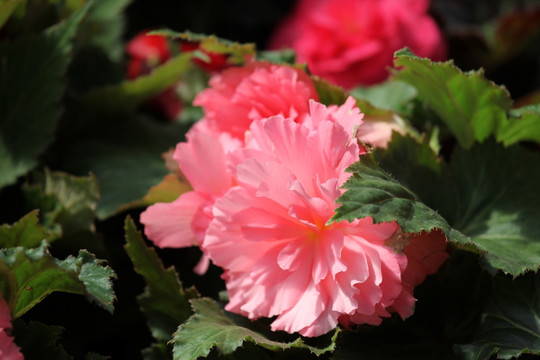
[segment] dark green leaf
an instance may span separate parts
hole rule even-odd
[[[124,29],[125,21],[123,14],[125,9],[132,0],[110,0],[106,1],[94,1],[81,25],[77,34],[76,47],[87,47],[91,46],[100,49],[112,59],[116,61],[120,61],[124,51],[122,39]]]
[[[171,350],[166,344],[162,343],[155,343],[150,345],[150,347],[143,349],[141,353],[143,360],[171,360]]]
[[[19,318],[14,323],[14,328],[13,333],[15,337],[17,345],[20,346],[22,352],[26,360],[70,360],[74,358],[67,354],[63,348],[57,344],[64,329],[61,327],[48,325],[38,322],[31,322],[27,324]]]
[[[213,300],[206,298],[190,300],[194,313],[188,321],[180,326],[173,339],[174,344],[173,359],[178,360],[194,360],[202,356],[207,356],[214,347],[221,353],[225,355],[230,354],[243,345],[245,341],[252,343],[272,351],[278,351],[293,348],[304,348],[317,355],[333,351],[335,347],[335,341],[339,331],[336,331],[329,346],[322,349],[306,345],[300,338],[290,343],[285,343],[273,341],[254,331],[238,325],[229,318]]]
[[[39,212],[38,210],[34,210],[26,215],[17,222],[12,225],[7,225],[7,224],[0,226],[0,248],[19,247],[31,248],[40,246],[43,240],[51,241],[55,238],[52,233],[39,224],[38,216]]]
[[[425,205],[414,193],[394,179],[377,166],[370,157],[367,155],[362,157],[360,161],[349,168],[353,175],[343,186],[348,190],[336,201],[341,204],[332,220],[336,221],[347,220],[351,221],[355,219],[371,216],[375,223],[397,221],[404,232],[413,233],[424,231],[428,232],[434,229],[441,229],[447,236],[455,241],[465,241],[464,236],[451,228],[445,219],[434,210]]]
[[[53,140],[52,135],[62,111],[62,107],[58,103],[65,89],[65,82],[62,78],[71,59],[72,41],[77,29],[78,25],[88,9],[86,5],[64,22],[53,26],[41,34],[20,38],[13,42],[0,42],[0,58],[2,62],[0,73],[0,106],[2,113],[0,120],[0,187],[11,184],[37,164],[36,158]]]
[[[517,146],[506,148],[491,141],[487,141],[468,150],[457,148],[450,167],[430,153],[427,143],[421,144],[411,139],[395,136],[387,150],[376,150],[374,154],[381,167],[390,172],[405,186],[416,194],[429,207],[436,210],[455,229],[466,235],[468,239],[449,237],[454,243],[485,254],[482,259],[489,270],[501,269],[516,276],[528,270],[536,270],[540,263],[540,244],[537,240],[540,236],[540,229],[537,225],[537,216],[540,212],[540,194],[538,184],[540,176],[540,156]]]
[[[152,119],[137,117],[107,119],[99,125],[95,124],[89,132],[88,137],[79,140],[71,147],[63,151],[64,156],[68,156],[64,163],[64,170],[77,174],[87,174],[92,171],[98,180],[101,195],[95,215],[100,219],[104,219],[122,210],[127,206],[144,198],[152,187],[160,183],[169,172],[165,166],[161,154],[171,148],[184,139],[185,126],[178,124],[160,124]]]
[[[57,291],[73,293],[84,295],[109,311],[112,311],[114,295],[110,278],[115,275],[111,269],[101,267],[100,262],[91,255],[83,250],[77,258],[69,256],[65,261],[60,261],[52,257],[47,249],[47,245],[44,241],[40,247],[33,249],[26,249],[19,247],[0,250],[0,290],[6,299],[14,317],[19,317],[25,313],[51,293]]]
[[[51,172],[46,169],[42,179],[36,184],[30,185],[26,185],[24,189],[27,203],[30,208],[39,208],[43,215],[44,223],[47,228],[52,229],[59,225],[60,235],[68,235],[77,233],[79,231],[94,231],[94,215],[99,197],[99,191],[96,179],[93,175],[86,177],[78,177],[60,172]]]
[[[509,359],[518,357],[522,354],[531,354],[540,355],[540,274],[530,274],[513,280],[499,276],[493,278],[493,293],[490,298],[479,328],[473,338],[472,343],[457,346],[467,360],[485,360],[490,359],[492,355],[496,354],[498,359]]]
[[[145,279],[147,285],[144,293],[137,299],[149,323],[153,336],[159,340],[169,341],[179,324],[187,320],[191,314],[191,310],[188,299],[198,296],[193,290],[185,292],[178,276],[173,268],[164,269],[154,250],[146,246],[132,219],[128,217],[125,222],[126,244],[125,248],[135,267],[135,271]]]
[[[435,63],[427,59],[417,57],[406,51],[396,52],[394,63],[396,67],[400,69],[396,75],[397,79],[405,82],[415,87],[418,93],[444,122],[457,139],[461,146],[468,149],[477,141],[482,141],[496,132],[500,124],[506,120],[506,113],[510,108],[512,102],[506,89],[498,86],[486,79],[481,71],[464,73],[450,62]]]
[[[6,22],[8,20],[18,7],[20,5],[24,3],[24,0],[0,0],[0,28],[2,28]]]

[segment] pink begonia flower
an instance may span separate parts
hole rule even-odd
[[[20,360],[24,359],[19,347],[15,343],[13,338],[5,331],[11,329],[11,315],[10,310],[5,300],[1,297],[0,293],[0,359],[5,360]]]
[[[147,208],[140,216],[140,221],[145,227],[144,231],[147,237],[153,241],[156,246],[176,248],[198,246],[202,243],[208,225],[213,217],[212,208],[216,199],[226,193],[233,184],[233,179],[226,168],[225,154],[243,145],[239,140],[232,138],[228,133],[223,133],[216,138],[214,133],[209,133],[200,127],[195,127],[186,134],[187,142],[179,143],[176,148],[173,157],[178,163],[181,171],[192,186],[193,190],[183,194],[177,199],[171,203],[157,203]],[[200,274],[205,273],[209,265],[207,257],[203,257],[194,271]]]
[[[291,67],[272,64],[266,62],[250,61],[245,66],[226,69],[222,73],[214,75],[209,82],[210,87],[199,93],[194,100],[194,105],[203,107],[204,117],[200,122],[205,126],[217,132],[228,132],[234,137],[243,140],[245,132],[254,120],[281,114],[286,117],[301,121],[308,111],[308,99],[318,100],[319,98],[312,81],[304,71]]]
[[[358,127],[357,136],[358,139],[374,147],[382,148],[386,148],[392,137],[392,133],[395,131],[401,134],[405,134],[406,130],[403,124],[393,119],[367,119]]]
[[[298,120],[303,119],[308,111],[309,98],[319,99],[312,81],[303,71],[284,66],[252,61],[245,67],[232,68],[213,76],[210,82],[211,87],[201,92],[197,97],[195,103],[203,106],[205,117],[190,130],[187,136],[187,143],[179,143],[173,157],[178,163],[181,171],[192,186],[194,190],[182,195],[172,203],[158,203],[151,206],[141,214],[141,221],[145,226],[145,234],[159,247],[184,247],[200,245],[212,216],[212,207],[216,198],[224,194],[232,185],[233,180],[225,166],[225,154],[243,145],[245,133],[254,119],[282,114]],[[196,269],[196,273],[204,273],[208,265],[207,257],[203,257]]]
[[[296,51],[298,61],[307,63],[311,72],[344,87],[349,88],[360,85],[370,85],[383,81],[388,75],[387,67],[392,66],[394,52],[406,46],[419,56],[428,57],[434,60],[443,60],[446,55],[446,47],[436,23],[427,13],[429,6],[429,0],[300,0],[294,12],[277,30],[269,44],[270,48],[277,49],[288,47]]]
[[[340,324],[378,324],[394,310],[404,319],[412,314],[414,305],[413,288],[427,274],[434,272],[446,258],[444,236],[428,239],[439,244],[425,248],[428,255],[437,250],[438,256],[427,257],[420,246],[415,246],[411,260],[403,249],[418,242],[402,234],[396,222],[376,224],[369,217],[352,221],[330,222],[336,207],[336,201],[343,191],[342,186],[350,175],[344,169],[357,161],[362,150],[354,139],[355,129],[363,117],[354,106],[354,100],[350,99],[342,107],[326,107],[312,100],[308,117],[300,124],[280,115],[252,122],[245,146],[229,153],[228,164],[237,184],[214,202],[212,219],[202,244],[203,250],[216,265],[223,267],[229,299],[226,309],[253,319],[278,316],[271,325],[272,329],[299,333],[306,336],[322,335]],[[409,263],[414,265],[408,273]]]

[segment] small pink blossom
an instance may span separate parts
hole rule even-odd
[[[19,347],[15,343],[13,337],[8,334],[8,331],[12,328],[11,321],[11,315],[10,310],[7,304],[0,294],[0,359],[5,360],[20,360],[24,359]]]
[[[252,319],[277,316],[272,325],[272,329],[299,333],[306,336],[322,335],[340,324],[378,324],[394,311],[404,318],[412,315],[414,302],[412,291],[415,285],[444,260],[444,254],[425,265],[422,251],[414,252],[414,273],[407,274],[409,259],[404,249],[409,245],[409,238],[403,235],[395,222],[376,224],[369,217],[352,221],[331,222],[337,199],[343,192],[341,187],[350,175],[345,169],[358,160],[362,150],[353,137],[356,126],[361,123],[361,115],[352,105],[351,101],[340,107],[327,107],[312,101],[309,114],[301,124],[280,115],[255,121],[251,124],[245,146],[229,153],[226,159],[237,184],[216,200],[213,207],[213,216],[202,244],[203,250],[215,264],[224,268],[224,277],[229,295],[227,310],[245,315]],[[436,240],[444,247],[444,236]]]
[[[446,50],[441,34],[435,22],[427,13],[430,0],[300,0],[296,9],[277,31],[270,43],[270,47],[275,49],[289,47],[295,49],[299,62],[306,62],[313,73],[344,87],[349,88],[360,85],[369,85],[383,81],[388,75],[387,67],[392,66],[393,52],[406,46],[418,55],[436,60],[444,59]]]
[[[382,148],[386,148],[392,137],[393,132],[397,132],[401,134],[407,133],[403,124],[393,119],[388,119],[365,119],[361,126],[358,127],[357,136],[358,139],[374,147]]]
[[[266,62],[250,61],[246,66],[229,68],[211,78],[209,82],[210,87],[199,93],[194,100],[194,105],[201,106],[204,112],[204,118],[200,121],[208,128],[218,132],[227,132],[239,139],[243,139],[245,132],[254,120],[268,117],[280,114],[300,122],[308,111],[308,100],[319,98],[312,81],[304,71],[291,67],[272,64]]]

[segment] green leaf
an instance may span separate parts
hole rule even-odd
[[[493,292],[490,297],[479,327],[473,337],[472,343],[456,346],[467,360],[488,360],[495,354],[497,359],[510,359],[518,357],[523,354],[529,354],[540,355],[540,274],[530,274],[513,280],[500,276],[493,279]]]
[[[85,177],[77,177],[61,172],[51,172],[46,168],[43,177],[36,184],[30,185],[25,185],[24,190],[28,206],[32,208],[39,208],[43,215],[45,226],[50,229],[54,229],[59,226],[58,232],[60,236],[68,236],[71,234],[75,234],[80,231],[95,231],[94,215],[99,197],[99,191],[96,178],[92,175]]]
[[[83,102],[90,108],[112,113],[129,111],[134,109],[148,99],[158,94],[177,83],[182,77],[191,67],[191,63],[192,53],[185,53],[177,56],[156,68],[148,75],[141,76],[133,80],[127,80],[119,84],[106,86],[99,88],[94,88],[87,92],[83,97]]]
[[[447,236],[455,241],[465,241],[464,236],[451,228],[445,219],[434,210],[422,203],[418,196],[380,169],[369,155],[365,155],[347,170],[354,173],[344,185],[347,191],[336,201],[341,204],[337,209],[332,221],[352,220],[371,216],[375,223],[397,221],[403,231],[408,233],[429,232],[434,229],[441,229]]]
[[[63,348],[58,343],[64,329],[59,326],[53,326],[33,321],[28,324],[18,318],[14,323],[13,333],[17,344],[20,347],[25,359],[60,360],[70,360],[74,358],[67,354]]]
[[[76,37],[76,47],[92,47],[100,49],[112,59],[116,61],[121,60],[124,50],[122,38],[125,26],[124,11],[132,0],[109,0],[107,1],[94,1],[81,25]]]
[[[40,246],[43,240],[50,241],[54,240],[55,236],[43,226],[39,224],[38,216],[39,212],[37,209],[29,213],[12,225],[5,224],[0,226],[0,248],[20,247],[31,248]]]
[[[146,246],[132,219],[128,216],[125,221],[126,244],[125,248],[134,265],[135,271],[145,279],[147,285],[144,293],[137,298],[142,311],[148,320],[152,334],[158,340],[169,341],[179,324],[184,322],[191,314],[191,309],[188,300],[198,296],[194,290],[185,291],[173,267],[165,269],[153,249]]]
[[[470,150],[456,148],[450,166],[439,160],[430,151],[427,143],[420,144],[412,139],[395,135],[387,150],[375,150],[374,156],[382,167],[418,196],[424,204],[435,210],[455,229],[468,237],[466,238],[448,238],[455,244],[483,254],[482,260],[485,267],[492,272],[499,269],[516,276],[528,270],[537,270],[540,263],[540,229],[537,225],[537,215],[540,211],[540,194],[538,186],[540,175],[540,156],[517,146],[504,147],[491,141],[475,146]]]
[[[506,113],[510,108],[512,102],[508,93],[505,88],[497,86],[484,77],[482,71],[464,73],[450,61],[442,63],[435,63],[427,59],[417,57],[406,51],[398,51],[395,55],[394,65],[401,70],[396,74],[396,79],[403,81],[415,87],[418,93],[444,122],[457,139],[460,145],[465,148],[469,148],[477,141],[481,142],[497,131],[499,124],[506,120]]]
[[[171,356],[171,352],[167,345],[163,343],[153,343],[147,348],[143,349],[141,353],[143,360],[170,360]]]
[[[517,109],[511,110],[509,119],[502,123],[497,133],[497,141],[502,142],[506,147],[520,141],[534,141],[540,144],[540,104],[538,104]]]
[[[540,211],[540,189],[537,184],[540,177],[540,156],[517,146],[505,148],[490,141],[476,146],[470,151],[458,150],[453,159],[453,181],[457,188],[452,226],[468,236],[475,245],[486,253],[483,259],[488,267],[499,269],[516,276],[528,270],[537,270],[540,265],[540,228],[538,224],[538,215]]]
[[[322,349],[306,345],[300,338],[290,343],[285,343],[273,341],[256,332],[236,324],[229,318],[213,300],[206,298],[190,300],[194,313],[188,321],[180,326],[174,336],[173,360],[194,360],[202,356],[207,356],[214,347],[225,355],[230,354],[243,345],[245,341],[252,343],[272,351],[277,351],[294,348],[304,348],[317,355],[332,352],[335,348],[335,341],[339,331],[336,331],[329,346]]]
[[[47,245],[44,241],[40,247],[33,249],[26,249],[19,247],[0,250],[0,290],[6,299],[11,310],[14,318],[20,317],[52,292],[59,291],[84,295],[112,313],[114,295],[110,278],[114,276],[114,272],[109,268],[102,267],[99,260],[95,259],[93,255],[81,250],[78,257],[69,256],[66,260],[60,261],[52,257],[47,249]]]
[[[24,3],[24,0],[0,0],[0,28],[2,28],[7,21],[15,11],[18,7],[20,5]]]
[[[14,183],[18,177],[24,174],[37,164],[37,157],[53,140],[53,133],[63,108],[58,103],[65,89],[65,82],[62,78],[71,59],[72,41],[77,29],[78,25],[88,9],[87,4],[67,20],[48,29],[40,34],[17,39],[11,42],[0,42],[0,58],[2,62],[0,73],[0,106],[2,113],[0,120],[0,187]]]
[[[403,112],[404,108],[408,102],[417,96],[417,92],[415,88],[401,81],[390,80],[381,84],[368,87],[358,87],[352,90],[351,93],[355,98],[367,101],[377,108],[399,112]]]
[[[92,126],[85,138],[78,139],[71,147],[68,147],[60,154],[67,157],[63,160],[63,169],[70,173],[81,174],[94,173],[98,181],[101,195],[96,212],[97,219],[105,219],[140,201],[147,195],[152,187],[160,183],[169,172],[164,163],[161,154],[184,139],[185,126],[175,123],[161,124],[152,119],[142,117],[116,118],[103,118],[103,122]]]
[[[152,31],[148,34],[157,35],[161,35],[169,38],[195,42],[199,43],[202,50],[229,55],[228,61],[234,64],[240,64],[244,62],[246,55],[255,55],[255,45],[250,43],[247,44],[243,44],[220,38],[213,35],[209,35],[194,33],[189,31],[181,32],[177,32],[167,29],[162,30]]]

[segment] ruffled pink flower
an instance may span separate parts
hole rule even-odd
[[[406,131],[405,127],[400,123],[392,119],[367,119],[358,127],[357,136],[358,139],[372,146],[380,148],[386,148],[392,137],[393,132],[397,132],[403,135]]]
[[[7,304],[0,294],[0,359],[5,360],[20,360],[24,359],[19,347],[15,343],[13,337],[6,332],[11,328],[11,315],[10,310]]]
[[[291,67],[272,64],[265,62],[250,61],[247,65],[228,69],[219,74],[214,75],[209,82],[210,87],[199,93],[194,100],[194,105],[201,106],[204,112],[204,117],[200,122],[205,123],[206,127],[217,132],[227,132],[239,139],[243,139],[245,132],[254,120],[279,115],[301,121],[308,111],[308,100],[319,98],[312,81],[304,71]]]
[[[183,194],[176,200],[171,203],[157,203],[147,208],[140,216],[140,221],[145,227],[145,235],[159,247],[166,247],[177,248],[193,246],[199,246],[202,242],[209,224],[213,217],[212,208],[216,199],[226,193],[233,184],[233,179],[226,168],[225,154],[241,146],[241,142],[224,133],[216,139],[215,134],[206,132],[203,128],[195,127],[187,135],[187,143],[178,143],[173,157],[178,163],[181,171],[192,186],[193,190]],[[197,273],[205,273],[209,265],[208,258],[204,257],[195,269]]]
[[[301,0],[293,14],[278,29],[270,43],[270,47],[276,49],[287,47],[293,48],[297,54],[298,61],[307,63],[313,73],[344,87],[349,88],[360,85],[369,85],[383,81],[388,75],[387,67],[392,66],[393,52],[406,46],[418,55],[436,60],[444,60],[446,49],[441,34],[435,22],[427,13],[429,6],[429,0]]]
[[[341,187],[350,175],[345,169],[358,160],[362,150],[354,139],[355,129],[362,121],[352,99],[341,107],[327,107],[311,101],[309,114],[301,124],[280,115],[255,121],[250,127],[245,147],[232,152],[227,157],[229,166],[237,184],[215,201],[212,219],[201,247],[216,265],[223,267],[229,299],[226,309],[253,319],[278,316],[272,323],[272,329],[299,333],[306,336],[322,335],[340,324],[378,324],[394,310],[404,318],[412,314],[414,302],[412,291],[418,280],[432,271],[432,266],[425,270],[422,254],[418,253],[415,264],[423,271],[416,279],[414,273],[407,275],[408,256],[403,250],[409,243],[408,237],[402,236],[397,223],[374,224],[370,217],[352,221],[330,222],[336,207],[336,201],[343,191]],[[444,246],[444,237],[437,239]]]

